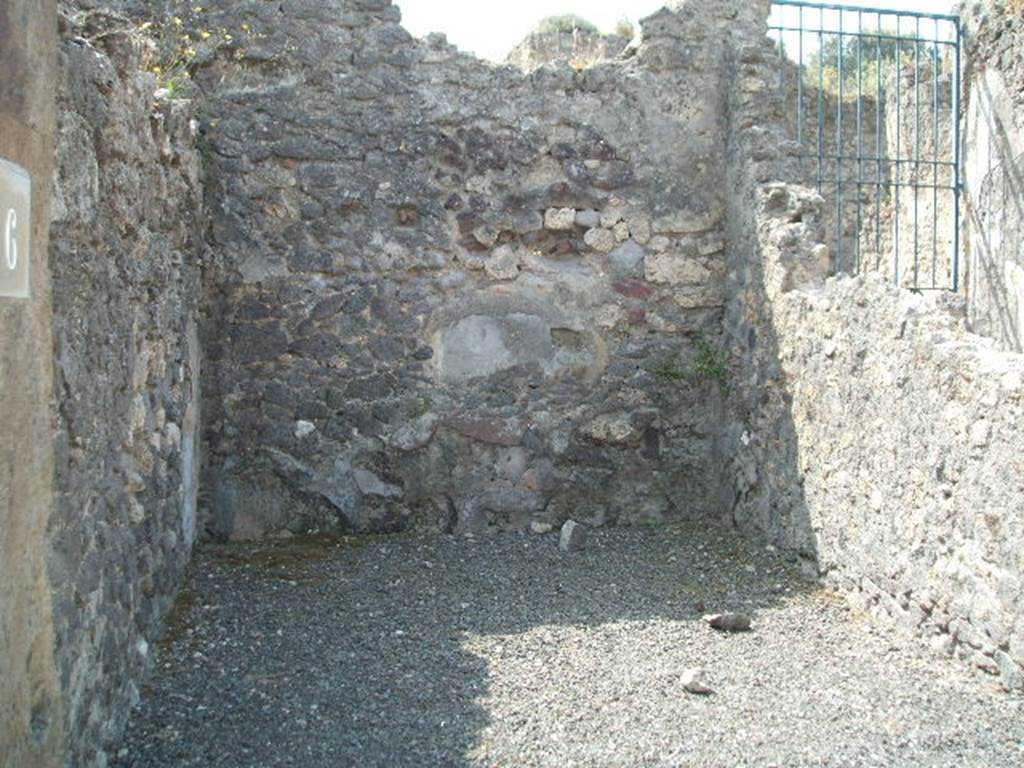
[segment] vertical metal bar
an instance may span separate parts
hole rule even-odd
[[[784,24],[781,22],[778,30],[777,50],[779,74],[779,83],[778,90],[780,100],[784,105],[786,101],[785,97],[787,90],[787,85],[784,48],[783,31]]]
[[[800,147],[801,166],[803,162],[803,120],[804,116],[803,99],[804,59],[803,39],[804,35],[803,14],[803,6],[798,7],[798,23],[799,33],[798,54],[799,58],[797,84],[797,140]]]
[[[914,46],[914,78],[915,100],[915,159],[912,191],[914,196],[914,233],[913,237],[914,249],[914,258],[913,271],[915,288],[920,287],[919,272],[919,197],[921,146],[920,137],[921,133],[920,78],[920,16],[916,20],[916,26]]]
[[[824,37],[823,33],[824,25],[824,9],[819,7],[818,52],[819,65],[818,70],[818,135],[817,158],[817,190],[820,195],[822,191],[824,152]]]
[[[952,289],[955,293],[959,288],[960,207],[961,203],[961,167],[960,102],[961,80],[961,54],[962,32],[961,24],[958,19],[955,23],[955,65],[953,93],[953,101],[951,107],[951,118],[954,130],[954,159],[954,218],[953,222],[954,232]]]
[[[932,117],[933,133],[932,137],[933,145],[932,151],[933,169],[932,242],[931,288],[937,288],[938,231],[938,165],[940,161],[939,146],[939,133],[938,129],[939,117],[938,101],[939,71],[938,58],[939,20],[934,21],[934,39],[932,45],[932,82],[933,100]]]
[[[882,121],[883,107],[881,81],[882,58],[881,53],[881,13],[876,15],[876,82],[875,105],[876,112],[875,139],[876,176],[875,199],[875,267],[878,268],[878,264],[881,257],[881,228],[882,150]]]
[[[895,44],[896,54],[895,58],[896,90],[896,132],[894,210],[894,246],[893,253],[895,284],[901,286],[900,271],[900,255],[899,251],[900,241],[899,217],[900,209],[900,196],[902,169],[901,158],[902,121],[901,62],[901,43],[899,39],[901,35],[900,25],[901,17],[896,15],[896,38]]]
[[[863,61],[862,53],[863,41],[863,12],[858,11],[857,16],[857,100],[856,104],[857,134],[857,170],[856,193],[856,225],[855,248],[855,272],[860,274],[862,263],[862,250],[861,246],[862,232],[862,206],[863,180]]]
[[[836,196],[836,256],[834,266],[834,272],[843,271],[843,238],[844,234],[842,196],[843,172],[842,168],[844,151],[843,134],[844,69],[843,64],[844,45],[843,24],[843,11],[840,9],[837,42],[837,62],[838,84],[836,139],[836,165],[835,174]]]

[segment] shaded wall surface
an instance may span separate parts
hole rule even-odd
[[[53,656],[53,630],[45,565],[45,530],[51,511],[53,463],[51,380],[50,280],[47,265],[47,229],[50,208],[49,183],[53,168],[54,120],[52,85],[55,79],[55,3],[13,0],[0,5],[0,136],[0,156],[26,169],[32,177],[32,211],[30,239],[30,299],[0,298],[0,460],[0,764],[5,768],[29,768],[60,765],[62,743],[61,702]]]
[[[119,735],[152,657],[150,646],[179,587],[195,534],[199,359],[197,321],[200,287],[198,260],[202,208],[198,156],[186,106],[155,99],[156,78],[147,72],[149,44],[128,19],[68,4],[61,8],[56,92],[58,133],[50,237],[56,401],[56,462],[54,508],[49,527],[49,571],[53,592],[57,661],[67,722],[68,764],[75,766],[98,765],[102,748]]]
[[[561,61],[527,74],[462,56],[436,36],[419,43],[400,28],[398,8],[384,2],[295,2],[284,15],[273,5],[238,4],[210,12],[204,22],[232,37],[197,80],[212,95],[202,128],[213,159],[209,192],[217,276],[209,288],[207,464],[205,498],[212,532],[237,538],[312,527],[393,530],[411,526],[466,531],[556,523],[575,513],[598,521],[649,521],[708,512],[717,480],[712,454],[716,384],[690,375],[699,336],[717,337],[724,298],[722,159],[726,40],[742,26],[730,4],[688,3],[645,20],[643,42],[633,58],[578,71]]]

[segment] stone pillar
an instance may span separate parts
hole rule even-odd
[[[25,169],[31,177],[31,212],[29,226],[30,298],[0,298],[0,768],[32,768],[62,765],[62,724],[53,650],[53,630],[49,585],[46,569],[46,528],[52,500],[53,460],[52,437],[52,358],[50,290],[46,256],[55,129],[56,0],[4,0],[0,5],[0,157]]]

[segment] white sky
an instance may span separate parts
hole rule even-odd
[[[396,0],[402,12],[404,26],[413,34],[421,37],[431,32],[442,32],[462,50],[493,61],[499,61],[528,34],[540,19],[551,15],[574,13],[592,22],[603,31],[611,31],[619,19],[625,17],[635,22],[661,8],[664,0]],[[953,4],[952,0],[881,0],[854,2],[838,0],[838,4],[948,14]]]

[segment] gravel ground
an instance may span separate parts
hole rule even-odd
[[[278,545],[209,547],[198,553],[151,680],[112,764],[123,768],[319,766],[897,766],[1024,766],[1024,700],[923,651],[918,643],[852,613],[839,598],[804,581],[769,549],[755,548],[726,531],[683,527],[595,531],[584,552],[561,553],[556,536],[501,535],[474,541],[444,537],[359,538]],[[754,631],[727,635],[708,628],[700,614],[721,610],[746,611],[754,617]],[[681,673],[694,666],[704,667],[714,694],[699,696],[684,691]]]

